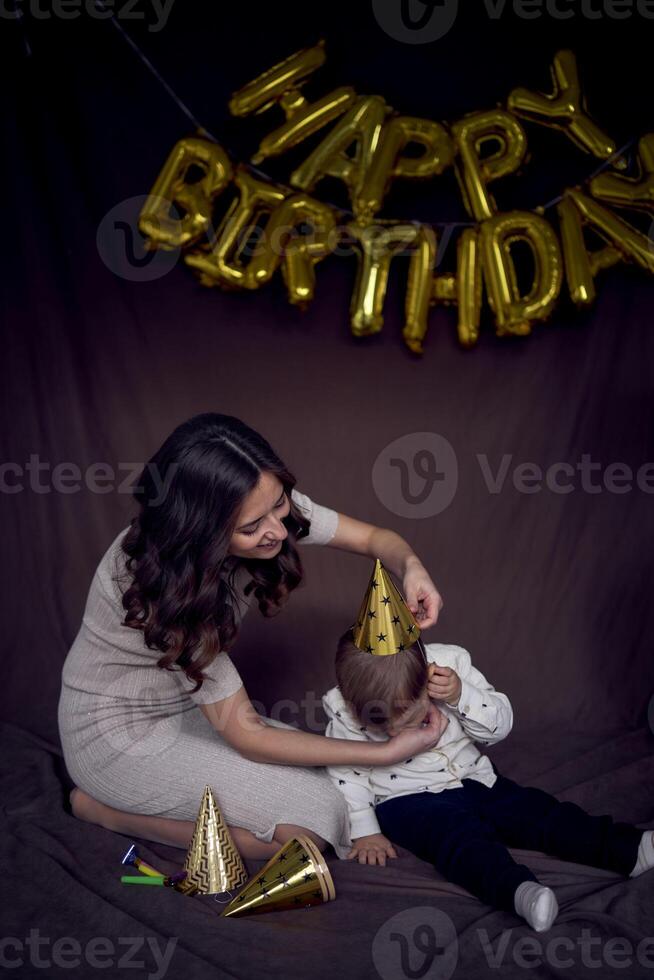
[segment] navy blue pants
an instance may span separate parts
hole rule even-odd
[[[383,834],[393,842],[432,864],[448,880],[461,886],[490,906],[515,913],[514,892],[522,881],[539,881],[527,866],[515,863],[506,846],[543,852],[562,859],[606,869],[628,876],[635,864],[643,831],[628,823],[616,822],[608,815],[592,816],[572,802],[564,802],[539,788],[523,786],[500,774],[493,764],[497,779],[491,788],[472,778],[462,779],[462,786],[433,793],[425,791],[392,798],[378,805],[375,810]]]

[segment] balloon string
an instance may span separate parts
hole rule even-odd
[[[216,136],[202,124],[155,67],[138,45],[118,21],[113,11],[108,9],[104,0],[95,0],[96,5],[109,15],[108,18],[124,39],[184,114],[193,124],[201,135],[205,136],[215,143],[221,145]],[[439,222],[429,223],[415,219],[382,219],[379,224],[409,224],[432,227],[445,227],[458,226],[475,227],[479,222]],[[636,143],[636,138],[632,138],[608,158],[581,183],[584,185],[601,173],[625,152]],[[287,185],[275,180],[255,165],[247,163],[248,168],[270,184],[285,191],[292,191]],[[544,212],[561,201],[564,194],[560,194],[547,203],[531,210]],[[323,202],[336,211],[349,217],[356,217],[352,211],[329,202]],[[236,155],[228,148],[230,155],[236,159]]]
[[[113,12],[109,10],[103,0],[95,0],[96,6],[100,7],[102,11],[109,14],[110,21],[164,89],[195,127],[217,144],[218,141],[197,119],[192,112],[163,77],[128,33],[119,22]]]
[[[597,167],[583,182],[585,184],[589,182],[595,177],[601,173],[616,160],[619,160],[624,152],[632,147],[637,139],[632,138]],[[544,211],[558,203],[562,200],[564,194],[561,194],[539,208]]]
[[[3,15],[8,19],[10,18],[18,23],[20,33],[25,56],[27,58],[32,57],[32,50],[27,29],[25,12],[22,8],[22,0],[14,0],[14,9],[10,11],[3,10]]]

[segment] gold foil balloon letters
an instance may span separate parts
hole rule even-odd
[[[205,286],[253,290],[264,287],[279,272],[284,278],[289,302],[303,310],[315,298],[316,266],[348,238],[358,262],[350,304],[350,329],[355,338],[380,334],[384,321],[384,305],[394,257],[408,258],[402,338],[409,351],[422,355],[433,306],[457,306],[457,341],[467,349],[478,343],[484,299],[491,308],[497,336],[523,336],[552,316],[565,279],[572,301],[581,309],[594,302],[597,273],[620,262],[631,262],[654,274],[653,240],[615,210],[654,213],[654,132],[641,136],[631,173],[625,160],[614,161],[616,144],[588,115],[573,51],[556,51],[551,67],[552,91],[546,95],[519,86],[511,91],[504,106],[469,113],[450,124],[397,113],[380,95],[361,95],[346,85],[308,101],[302,88],[326,62],[325,45],[322,41],[275,64],[234,93],[228,106],[233,116],[278,115],[277,127],[261,139],[251,163],[282,155],[313,137],[285,184],[276,183],[247,164],[234,164],[223,147],[199,134],[181,139],[171,151],[140,213],[139,228],[149,249],[185,249],[184,260]],[[567,189],[547,208],[503,211],[496,199],[498,181],[518,174],[528,157],[526,133],[520,120],[564,132],[581,150],[606,161],[586,185]],[[470,219],[439,230],[429,224],[379,217],[394,181],[437,179],[452,167],[458,183],[460,203]],[[325,177],[342,182],[349,209],[318,200]],[[439,254],[457,227],[455,272],[438,269]],[[527,249],[530,280],[525,284],[518,256]],[[585,241],[589,230],[605,243],[591,250]],[[559,221],[556,229],[543,213],[549,208]]]
[[[494,110],[487,112],[473,113],[453,125],[453,130],[460,161],[457,172],[465,204],[470,215],[478,220],[490,217],[496,210],[496,205],[487,188],[487,184],[517,170],[525,155],[527,143],[524,131],[518,120],[503,110]],[[493,154],[482,159],[480,155],[483,144],[490,142],[496,143],[498,148]]]
[[[301,91],[301,87],[310,75],[325,62],[324,41],[313,47],[300,51],[263,73],[232,96],[228,107],[233,115],[240,116],[264,112],[277,103],[286,115],[286,122],[262,140],[258,152],[252,157],[252,162],[258,164],[268,157],[279,155],[309,136],[343,113],[357,98],[355,90],[348,87],[338,88],[312,105],[306,100]]]
[[[190,245],[210,228],[211,210],[213,199],[226,187],[232,176],[232,166],[226,153],[219,145],[199,138],[187,138],[179,141],[171,152],[142,209],[139,221],[139,229],[149,240],[149,247],[169,249]],[[204,176],[198,182],[186,183],[186,176],[193,165],[204,171]],[[178,205],[186,213],[180,218],[171,217],[171,205]]]
[[[561,50],[555,55],[551,71],[554,92],[549,95],[531,92],[523,88],[515,88],[508,97],[508,109],[527,119],[562,130],[582,149],[600,158],[608,158],[616,151],[615,143],[588,117],[579,81],[575,55],[570,50]]]
[[[548,318],[560,291],[562,278],[561,252],[555,233],[545,219],[529,212],[515,211],[496,215],[482,223],[480,230],[480,249],[489,302],[495,315],[498,334],[529,334],[533,321]],[[518,241],[524,242],[531,250],[534,262],[534,277],[529,291],[523,296],[519,291],[514,263],[510,249],[511,244]]]

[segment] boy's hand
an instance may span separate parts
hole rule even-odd
[[[358,838],[353,841],[353,846],[346,858],[348,860],[358,857],[358,863],[363,864],[379,864],[385,866],[386,862],[386,857],[396,858],[397,854],[391,842],[383,834],[379,833]]]
[[[428,694],[431,699],[443,701],[453,705],[457,705],[461,692],[461,681],[457,673],[451,667],[442,667],[435,664],[430,664],[428,668]]]

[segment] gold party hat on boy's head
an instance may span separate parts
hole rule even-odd
[[[363,651],[379,656],[394,655],[403,651],[419,641],[420,631],[418,624],[402,596],[378,557],[355,623],[352,627],[353,640],[356,646]]]

